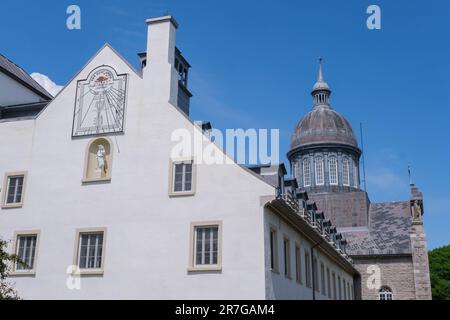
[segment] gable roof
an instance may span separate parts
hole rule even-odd
[[[340,230],[345,236],[348,241],[347,251],[350,256],[381,255],[388,255],[411,254],[410,234],[412,222],[409,201],[399,202],[371,203],[369,212],[370,220],[369,228],[365,229],[354,229]]]
[[[13,79],[19,82],[23,85],[43,98],[47,100],[50,100],[54,97],[49,93],[30,76],[27,72],[10,60],[1,54],[0,55],[0,70]]]

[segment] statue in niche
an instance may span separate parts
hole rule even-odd
[[[415,200],[413,203],[413,209],[412,207],[413,213],[413,220],[416,221],[420,221],[422,216],[422,209],[420,204],[418,200]]]
[[[102,145],[98,145],[98,150],[96,154],[97,165],[96,172],[99,173],[100,177],[104,176],[106,173],[106,151],[104,146]]]

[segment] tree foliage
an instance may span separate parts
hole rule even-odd
[[[16,290],[12,286],[8,280],[9,273],[11,264],[17,262],[16,256],[9,254],[6,250],[7,246],[7,242],[1,239],[0,240],[0,300],[17,300],[18,298]]]
[[[432,294],[434,300],[450,300],[450,245],[435,249],[429,252],[429,258],[431,278]]]

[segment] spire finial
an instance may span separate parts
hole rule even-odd
[[[324,107],[329,108],[331,107],[329,103],[329,97],[331,93],[331,91],[323,76],[323,58],[319,56],[319,67],[318,78],[314,86],[313,87],[312,94],[314,98],[314,107],[320,106]]]
[[[323,62],[323,58],[321,57],[319,57],[319,70],[318,81],[323,81],[321,82],[325,81],[323,79],[323,67],[322,69]]]

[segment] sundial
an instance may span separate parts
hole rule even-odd
[[[102,134],[119,133],[124,131],[124,116],[126,104],[127,74],[119,75],[111,66],[101,66],[92,71],[87,78],[77,82],[77,89],[74,114],[72,136],[76,137]]]

